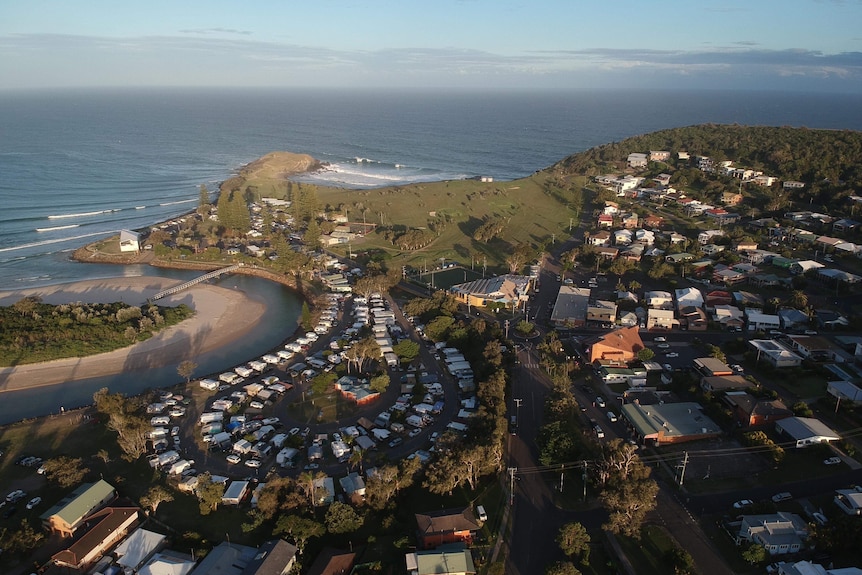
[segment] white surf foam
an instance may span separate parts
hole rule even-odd
[[[34,230],[37,232],[47,232],[75,228],[79,227],[79,224],[70,224],[72,225],[56,226],[55,227],[37,228]]]

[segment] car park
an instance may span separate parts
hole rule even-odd
[[[242,460],[240,456],[236,454],[229,454],[226,459],[228,463],[235,464],[239,464]]]
[[[750,506],[754,504],[755,503],[751,500],[747,499],[744,499],[737,501],[733,504],[733,508],[736,509],[743,509]]]
[[[26,509],[30,510],[37,506],[41,503],[42,499],[38,496],[33,498],[26,504]]]
[[[792,499],[793,498],[790,492],[781,492],[776,494],[772,497],[772,501],[776,503]]]
[[[836,465],[841,463],[842,459],[838,456],[834,456],[824,460],[823,463],[826,465]]]

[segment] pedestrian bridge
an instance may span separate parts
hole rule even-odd
[[[166,297],[187,289],[195,285],[200,283],[228,273],[232,273],[244,265],[241,263],[213,271],[179,285],[163,290],[151,297],[150,300],[153,301]]]

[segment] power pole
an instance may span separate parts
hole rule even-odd
[[[508,339],[508,334],[510,322],[507,318],[504,322],[505,334],[505,338]]]
[[[682,461],[679,465],[680,472],[678,484],[680,487],[683,486],[685,472],[688,461],[688,455],[687,451],[684,451],[684,457]]]
[[[511,466],[508,470],[510,478],[510,507],[514,502],[514,476],[517,468]]]
[[[564,467],[565,466],[561,465],[560,482],[560,493],[563,493],[564,479]]]
[[[583,466],[582,472],[583,494],[583,499],[585,503],[587,499],[587,462],[582,460]]]

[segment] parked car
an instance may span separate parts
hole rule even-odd
[[[836,465],[841,463],[842,459],[838,456],[834,456],[824,460],[823,463],[826,465]]]
[[[41,503],[42,499],[38,496],[33,498],[26,504],[26,509],[30,510],[37,506]]]
[[[667,358],[675,358],[679,357],[679,354],[675,352],[668,352],[670,353],[666,353],[665,356]]]
[[[258,401],[254,401],[250,402],[249,407],[255,409],[262,409],[264,408],[264,404]]]
[[[260,468],[262,463],[260,460],[254,459],[250,459],[246,461],[245,461],[244,465],[247,467],[252,468]]]
[[[750,506],[754,504],[755,503],[751,500],[747,499],[743,499],[738,501],[733,504],[733,508],[736,509],[743,509]]]
[[[27,494],[22,490],[18,489],[11,492],[6,496],[6,502],[10,503],[14,503],[26,497]]]
[[[659,337],[655,337],[654,340],[656,342],[666,342],[666,338],[662,336],[657,336]]]
[[[236,454],[229,454],[226,459],[228,463],[235,464],[239,464],[242,460],[240,456]]]
[[[792,499],[793,498],[790,492],[782,492],[776,494],[772,497],[772,501],[776,503]]]
[[[422,433],[422,429],[421,428],[418,428],[411,430],[408,435],[412,438],[417,436]]]
[[[656,347],[660,349],[667,349],[671,346],[667,343],[662,342],[662,343],[657,344]]]
[[[389,447],[392,448],[396,447],[402,443],[403,439],[399,437],[396,438],[389,442]]]

